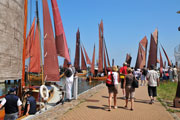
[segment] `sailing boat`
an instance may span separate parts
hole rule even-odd
[[[110,66],[110,64],[108,55],[106,45],[104,38],[103,31],[103,23],[102,19],[101,22],[99,26],[99,53],[98,68],[98,73],[102,74],[101,73],[105,72],[106,75],[107,75],[107,67],[106,60],[107,58],[109,68]],[[106,80],[107,76],[104,76],[99,77],[95,75],[94,74],[92,75],[97,77],[91,77],[92,80]],[[94,69],[91,69],[91,73],[95,73],[92,71]],[[104,64],[104,71],[103,68],[103,62]]]

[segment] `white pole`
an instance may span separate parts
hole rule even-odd
[[[78,76],[75,76],[74,79],[74,96],[73,94],[75,100],[76,98],[77,100],[78,94]]]

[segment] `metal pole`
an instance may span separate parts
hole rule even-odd
[[[73,94],[75,100],[76,98],[77,100],[78,94],[78,76],[75,76],[74,79],[74,94],[73,92],[74,96]]]

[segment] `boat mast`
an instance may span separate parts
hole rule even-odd
[[[44,73],[43,68],[42,55],[43,57],[42,53],[41,42],[41,33],[40,28],[39,19],[38,6],[38,0],[36,0],[36,9],[37,21],[37,25],[39,33],[39,37],[40,47],[40,52],[41,52],[40,56],[41,54],[40,59],[40,63],[42,74],[42,82],[41,80],[42,84],[44,84],[44,77],[43,73],[44,75],[43,71]]]

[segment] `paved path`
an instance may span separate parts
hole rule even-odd
[[[98,92],[92,96],[86,99],[86,101],[80,104],[71,110],[70,110],[67,112],[62,116],[56,117],[56,119],[67,120],[173,120],[173,118],[158,101],[155,101],[155,104],[151,105],[149,103],[149,98],[147,92],[147,86],[140,86],[140,88],[136,89],[135,95],[136,101],[135,99],[135,104],[134,111],[130,111],[129,109],[124,109],[123,107],[125,104],[125,102],[122,98],[121,100],[122,95],[122,91],[119,89],[117,104],[118,108],[116,109],[112,109],[112,111],[107,111],[108,107],[108,97],[107,88],[105,87]],[[129,103],[129,107],[130,109],[130,105]]]

